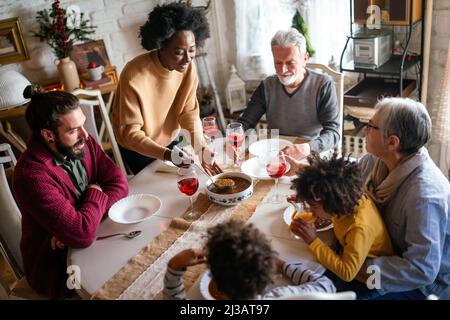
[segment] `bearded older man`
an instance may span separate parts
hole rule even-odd
[[[277,31],[272,39],[271,44],[276,74],[269,77],[262,81],[252,96],[244,112],[238,121],[243,124],[245,130],[254,128],[265,113],[269,129],[279,129],[279,133],[283,135],[303,137],[309,140],[309,142],[288,147],[283,151],[289,156],[299,159],[309,155],[311,151],[322,152],[336,147],[340,139],[340,129],[339,109],[334,82],[331,77],[307,68],[308,54],[306,50],[306,39],[295,29]]]

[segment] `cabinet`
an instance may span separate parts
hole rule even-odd
[[[344,93],[344,105],[348,106],[373,108],[377,101],[383,97],[396,96],[407,97],[417,89],[419,97],[421,93],[423,33],[418,34],[418,30],[424,29],[415,27],[423,22],[424,10],[424,0],[350,0],[350,33],[347,37],[347,41],[341,55],[340,64],[340,71],[358,73],[362,75],[362,80]],[[370,29],[365,25],[369,16],[367,10],[369,5],[378,5],[381,10],[381,29]],[[390,46],[381,48],[373,39],[389,32],[392,40],[396,39],[398,42],[401,37],[400,47],[395,50],[391,49],[394,45],[392,41]],[[359,43],[371,43],[362,54],[355,49],[349,62],[344,63],[344,58],[351,52],[350,47],[356,48]],[[412,35],[420,39],[420,52],[409,52]],[[389,51],[390,56],[384,64],[376,65],[377,58]],[[415,76],[411,79],[405,79],[406,71],[415,71]],[[357,133],[361,134],[361,127],[356,126],[353,135]],[[365,59],[369,61],[366,65],[360,61]],[[345,134],[350,135],[347,130],[344,135],[345,140]],[[401,32],[402,37],[398,36]]]
[[[347,41],[341,56],[340,65],[341,71],[360,73],[364,76],[363,81],[344,93],[344,104],[352,103],[354,106],[358,101],[358,94],[367,97],[361,103],[356,105],[372,107],[374,102],[382,96],[400,96],[404,97],[410,95],[413,90],[417,88],[420,96],[421,88],[422,56],[421,52],[412,54],[409,49],[411,38],[416,28],[414,28],[415,24],[422,22],[423,8],[422,0],[390,0],[351,0],[350,3],[350,35],[347,36]],[[353,59],[347,63],[343,63],[344,58],[350,49],[350,43],[352,46],[357,39],[370,39],[375,37],[379,34],[388,32],[392,32],[392,39],[396,39],[396,34],[394,31],[394,24],[390,23],[388,24],[382,23],[382,30],[373,30],[367,29],[365,25],[360,25],[356,22],[363,20],[362,13],[367,11],[367,4],[377,4],[389,9],[389,15],[397,19],[404,18],[408,20],[408,24],[402,27],[405,32],[405,38],[399,51],[389,57],[388,61],[373,69],[362,67],[354,63]],[[416,79],[412,79],[404,80],[405,72],[412,68],[416,68]],[[367,51],[367,54],[378,55],[374,48],[371,52]],[[420,36],[420,47],[422,47],[423,39],[422,33]],[[406,7],[409,11],[408,16],[404,11]],[[394,23],[407,20],[395,20]],[[397,12],[404,12],[402,16]],[[364,22],[368,16],[366,12]],[[368,88],[372,92],[366,92]],[[368,79],[375,77],[379,79]],[[414,17],[414,19],[409,19],[409,17]],[[353,30],[359,28],[357,32]]]
[[[421,20],[423,12],[422,13],[423,5],[422,0],[412,0],[414,1],[406,0],[354,0],[354,22],[360,24],[365,24],[367,20],[367,8],[371,5],[376,5],[380,7],[381,11],[381,17],[382,23],[392,25],[408,25],[410,22],[410,17],[412,17],[412,22],[413,24]]]

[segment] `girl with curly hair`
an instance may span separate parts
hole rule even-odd
[[[360,270],[366,258],[370,258],[394,254],[389,235],[379,212],[373,200],[363,193],[363,181],[358,163],[352,162],[347,158],[339,157],[335,152],[331,158],[321,158],[317,152],[308,157],[309,166],[301,167],[291,188],[297,191],[296,197],[298,202],[302,202],[306,210],[311,211],[316,218],[325,219],[331,219],[334,227],[334,232],[340,247],[339,254],[317,237],[315,226],[300,218],[293,220],[290,227],[293,233],[299,236],[308,244],[310,249],[320,263],[344,281],[349,282],[356,278],[360,282],[366,283],[366,270]],[[339,286],[335,282],[339,292]]]
[[[186,299],[186,294],[182,279],[187,267],[207,262],[218,292],[224,298],[236,300],[258,299],[272,299],[278,297],[287,297],[309,292],[323,292],[334,293],[336,289],[330,279],[309,269],[301,262],[286,262],[277,258],[275,253],[272,249],[269,239],[253,225],[232,220],[212,227],[208,231],[208,237],[205,249],[187,249],[180,252],[170,259],[164,281],[164,288],[163,292],[166,299]],[[275,268],[291,280],[292,285],[285,285],[281,286],[271,285]]]
[[[133,173],[137,173],[156,158],[162,160],[172,161],[176,166],[182,166],[186,163],[172,160],[177,158],[171,150],[175,139],[181,129],[185,130],[196,152],[203,151],[202,164],[209,173],[214,174],[222,171],[213,161],[203,161],[213,154],[207,147],[203,136],[196,93],[199,81],[193,61],[196,54],[196,47],[202,45],[209,36],[209,26],[203,11],[180,3],[170,3],[156,6],[150,13],[146,22],[140,29],[141,44],[148,52],[139,56],[128,62],[121,73],[112,114],[113,127],[124,159]]]

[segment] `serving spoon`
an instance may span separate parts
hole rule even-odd
[[[121,235],[122,235],[130,239],[134,238],[138,236],[143,232],[139,230],[135,230],[137,231],[132,231],[128,233],[117,233],[109,235],[97,237],[96,240],[100,240],[116,236]]]

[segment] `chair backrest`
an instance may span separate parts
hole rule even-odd
[[[105,128],[108,135],[115,161],[126,175],[127,173],[125,167],[114,133],[108,113],[106,109],[105,104],[100,91],[96,90],[76,89],[71,93],[79,97],[81,107],[86,117],[85,129],[103,149],[102,142],[97,127],[95,119],[94,108],[99,107],[99,112]]]
[[[275,299],[276,300],[356,300],[356,293],[352,291],[346,291],[344,292],[333,293],[317,292],[307,292],[293,296],[280,297]]]
[[[4,145],[0,145],[0,150],[6,151],[9,155],[0,157],[0,240],[0,252],[10,265],[15,274],[18,279],[23,275],[23,263],[20,249],[21,231],[21,214],[14,199],[7,181],[6,177],[4,164],[9,162],[15,164],[15,160],[9,145],[2,144]]]
[[[344,92],[343,94],[344,84],[344,77],[343,73],[338,72],[332,69],[325,65],[316,63],[307,63],[307,67],[314,70],[318,70],[322,72],[331,76],[334,81],[336,89],[336,92],[339,110],[339,114],[340,126],[339,130],[340,136],[340,140],[338,146],[339,153],[341,151],[344,132],[343,131],[343,122],[344,112],[343,108],[344,104],[343,105],[343,100]]]

